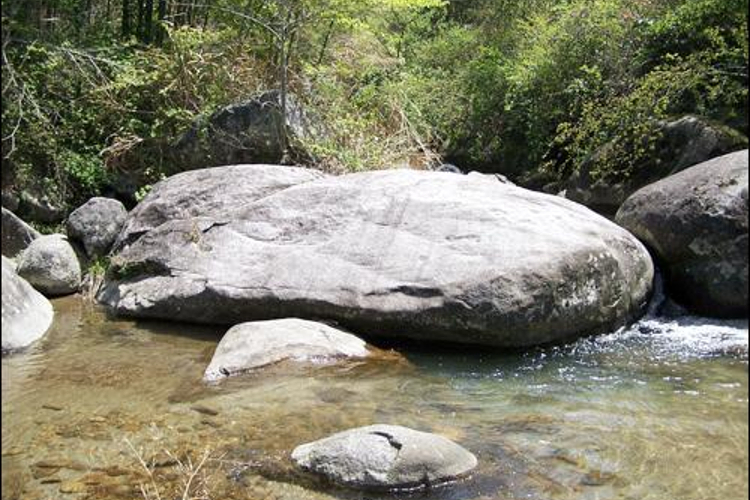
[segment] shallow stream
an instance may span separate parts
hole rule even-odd
[[[334,367],[297,367],[282,365],[261,375],[238,377],[218,386],[206,386],[200,378],[224,329],[110,319],[99,308],[76,297],[55,300],[56,320],[50,333],[26,353],[2,358],[2,499],[181,499],[189,481],[190,498],[302,500],[395,498],[395,495],[358,493],[315,482],[295,472],[287,457],[295,446],[347,428],[375,423],[398,424],[445,435],[477,454],[480,466],[471,478],[438,490],[397,496],[433,500],[494,499],[511,500],[739,500],[748,498],[748,321],[716,321],[688,317],[647,319],[624,331],[577,341],[570,345],[503,354],[488,351],[426,350],[409,346],[398,348],[405,360],[392,356]]]

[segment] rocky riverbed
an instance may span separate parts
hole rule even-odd
[[[391,498],[334,487],[299,473],[289,458],[294,447],[343,430],[375,423],[395,424],[443,435],[474,453],[479,463],[471,478],[420,496],[429,499],[618,499],[741,500],[747,494],[748,385],[747,322],[711,320],[692,316],[651,316],[628,329],[555,347],[504,354],[395,346],[406,358],[379,357],[324,367],[282,365],[255,376],[231,377],[218,386],[200,382],[223,329],[108,318],[101,308],[74,296],[53,300],[57,319],[48,334],[24,353],[2,359],[3,499],[98,499],[143,498],[140,488],[159,488],[163,498],[181,493],[188,457],[194,467],[207,455],[198,477],[217,499],[259,498],[309,500]]]

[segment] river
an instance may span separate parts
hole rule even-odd
[[[722,321],[686,316],[666,317],[652,313],[633,327],[564,345],[511,353],[409,345],[398,346],[404,360],[389,356],[331,367],[282,365],[261,374],[238,377],[212,387],[200,380],[222,329],[108,318],[102,309],[76,296],[53,300],[57,317],[50,333],[27,352],[2,358],[2,499],[158,499],[186,498],[304,500],[394,498],[394,495],[357,493],[313,481],[295,471],[287,457],[295,446],[347,428],[375,423],[399,424],[448,436],[477,455],[480,464],[473,477],[440,489],[400,497],[441,500],[485,499],[510,500],[735,500],[748,499],[748,321]],[[190,495],[182,496],[188,479]]]

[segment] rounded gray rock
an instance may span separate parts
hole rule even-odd
[[[46,295],[53,296],[76,293],[80,288],[82,277],[81,267],[77,254],[65,236],[60,234],[55,234],[38,237],[19,256],[17,266],[17,273],[31,284],[36,289]]]
[[[320,323],[293,318],[285,319],[244,323],[233,327],[223,336],[204,375],[204,380],[213,381],[287,360],[306,362],[328,362],[344,358],[360,358],[368,356],[368,350],[364,341],[352,335]]]
[[[317,441],[299,446],[293,450],[291,457],[295,464],[305,470],[325,477],[329,480],[342,485],[362,489],[415,489],[440,485],[468,475],[477,465],[476,457],[461,446],[441,436],[392,425],[373,425],[345,431]]]
[[[132,213],[122,235],[128,243],[112,256],[111,271],[97,298],[123,315],[223,324],[288,317],[329,320],[360,334],[510,347],[534,345],[614,330],[642,313],[652,287],[653,265],[647,250],[632,234],[579,204],[497,181],[494,177],[407,170],[390,170],[321,178],[266,192],[257,190],[251,177],[235,182],[230,200],[222,190],[202,191],[203,196],[194,201],[184,196],[180,219],[164,220],[157,226],[145,207]],[[172,190],[170,177],[148,198],[148,206],[163,206],[174,197],[158,194]],[[227,176],[220,167],[201,173],[206,178]],[[272,166],[261,166],[258,177],[271,177]],[[222,206],[220,213],[200,206]],[[174,180],[183,186],[184,176]]]
[[[663,265],[668,292],[695,312],[710,316],[727,317],[748,316],[748,149],[712,159],[645,187],[629,197],[617,213],[616,221],[632,232],[651,248]]]
[[[106,254],[118,235],[127,218],[127,211],[123,204],[117,200],[110,198],[94,197],[71,213],[67,221],[66,226],[68,237],[72,240],[81,242],[89,258],[93,258]]]
[[[16,274],[11,263],[3,255],[2,260],[2,349],[3,353],[22,349],[43,336],[49,328],[53,319],[53,309],[50,302],[27,282]]]

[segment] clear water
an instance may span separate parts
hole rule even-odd
[[[100,499],[185,498],[302,500],[395,498],[405,495],[363,494],[312,481],[294,470],[287,457],[295,446],[347,428],[375,423],[394,423],[445,435],[477,454],[481,466],[471,478],[442,489],[413,494],[407,498],[446,500],[482,499],[609,500],[736,500],[748,498],[748,321],[723,322],[687,317],[670,320],[650,317],[628,330],[579,341],[566,346],[511,353],[403,349],[404,360],[387,354],[374,360],[331,367],[279,366],[261,375],[238,377],[218,386],[205,386],[200,378],[223,331],[182,325],[112,320],[95,306],[73,297],[54,301],[56,321],[52,331],[28,352],[2,359],[2,499]],[[183,496],[188,479],[190,494]]]

